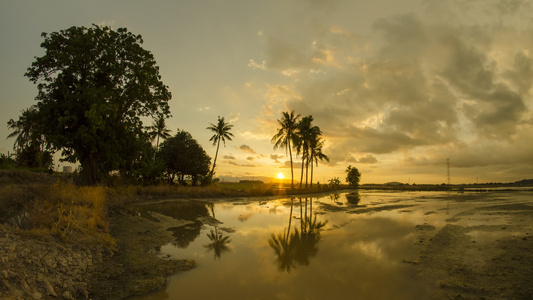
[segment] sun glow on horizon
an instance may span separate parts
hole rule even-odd
[[[281,173],[278,173],[277,178],[279,179],[283,179],[284,177],[283,173],[279,172]]]

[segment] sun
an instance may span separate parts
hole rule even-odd
[[[278,173],[277,178],[279,179],[283,179],[284,177],[283,173],[279,172],[281,173]]]

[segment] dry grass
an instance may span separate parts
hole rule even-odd
[[[112,247],[114,242],[109,233],[109,225],[107,217],[106,192],[103,187],[78,187],[71,184],[57,183],[43,190],[42,196],[36,198],[25,208],[25,221],[21,229],[26,231],[31,234],[44,235],[48,234],[56,236],[65,242],[72,240],[96,240],[107,244]]]
[[[150,186],[120,185],[113,188],[99,187],[79,187],[68,183],[69,177],[63,178],[59,175],[39,174],[17,171],[0,171],[0,224],[6,224],[20,233],[39,237],[54,236],[65,242],[74,241],[93,241],[102,242],[114,247],[114,239],[109,235],[110,208],[119,208],[131,201],[158,199],[185,198],[253,197],[260,196],[285,195],[326,191],[327,187],[323,186],[306,189],[290,189],[287,185],[248,183],[219,183],[204,187],[196,186],[164,185]]]
[[[326,186],[315,186],[307,188],[298,188],[292,189],[287,185],[280,185],[276,183],[257,184],[249,183],[219,183],[206,186],[191,186],[171,185],[163,184],[155,186],[118,186],[107,190],[111,203],[115,204],[119,204],[131,201],[140,200],[180,198],[210,198],[233,197],[251,197],[300,194],[322,192],[333,190],[333,188]]]

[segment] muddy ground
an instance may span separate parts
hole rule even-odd
[[[180,260],[174,260],[158,255],[158,248],[170,242],[175,238],[167,229],[175,223],[162,216],[155,216],[150,220],[121,209],[112,217],[111,232],[117,241],[118,250],[113,257],[108,257],[99,267],[89,282],[89,288],[93,299],[122,299],[129,296],[140,295],[162,288],[166,285],[169,276],[192,269],[197,265],[195,261],[186,259]]]
[[[455,202],[451,205],[466,208],[457,210],[449,215],[442,227],[437,228],[428,223],[417,225],[414,229],[419,238],[420,252],[418,261],[410,262],[418,265],[422,275],[434,283],[434,299],[533,299],[533,200],[520,203],[499,202],[496,196],[490,203],[470,205],[467,199],[463,202]],[[429,211],[426,214],[429,219],[434,212]]]

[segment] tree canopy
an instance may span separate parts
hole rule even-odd
[[[357,168],[353,167],[350,165],[349,165],[346,170],[347,175],[346,180],[349,184],[350,186],[354,186],[356,187],[358,186],[360,181],[361,175]]]
[[[37,110],[35,105],[31,107],[22,111],[17,121],[10,119],[7,123],[9,129],[13,130],[13,132],[9,134],[7,138],[15,138],[14,146],[13,146],[16,156],[16,164],[21,167],[53,169],[53,153],[49,151],[49,147],[44,138],[39,127]]]
[[[205,151],[191,135],[190,133],[179,129],[176,135],[167,139],[161,143],[158,154],[162,160],[165,167],[165,170],[169,176],[169,181],[172,182],[177,175],[179,181],[184,184],[185,176],[190,176],[194,185],[200,180],[208,175],[211,159]]]
[[[297,144],[297,138],[295,134],[298,126],[300,115],[298,114],[295,115],[294,111],[289,112],[282,112],[282,118],[277,120],[280,127],[277,133],[272,137],[271,142],[274,143],[274,149],[285,147],[289,155],[291,168],[291,188],[294,188],[294,178],[293,165],[292,150],[291,145]]]
[[[158,67],[152,54],[141,46],[143,41],[140,35],[134,35],[125,28],[114,30],[106,26],[102,27],[94,25],[93,27],[73,27],[49,34],[43,33],[44,42],[40,45],[45,51],[44,55],[36,58],[25,74],[39,89],[36,97],[39,127],[49,145],[55,150],[61,150],[64,160],[71,162],[80,161],[82,169],[80,176],[86,184],[96,184],[100,175],[113,170],[120,170],[138,154],[143,143],[138,143],[140,139],[145,138],[141,118],[148,117],[157,119],[170,116],[168,102],[171,98],[171,94],[161,80]]]
[[[215,157],[213,163],[212,169],[210,174],[213,176],[219,149],[220,144],[221,140],[225,146],[226,139],[230,141],[232,140],[233,135],[230,131],[233,126],[229,122],[225,122],[224,117],[218,116],[217,124],[210,123],[210,126],[205,129],[212,131],[215,134],[209,139],[213,144],[213,146],[217,146]]]

